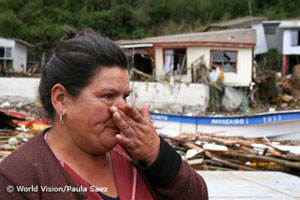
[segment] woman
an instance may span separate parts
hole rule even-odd
[[[207,189],[204,181],[186,162],[182,161],[180,155],[158,135],[150,122],[149,113],[149,105],[145,105],[139,112],[125,100],[130,95],[129,76],[127,69],[127,60],[122,50],[111,41],[89,31],[83,31],[78,33],[71,32],[58,43],[48,62],[42,69],[42,76],[39,88],[40,98],[49,118],[52,122],[52,126],[23,145],[0,163],[0,170],[1,190],[0,195],[2,199],[89,199],[128,200],[135,199],[139,200],[162,199],[207,199]]]

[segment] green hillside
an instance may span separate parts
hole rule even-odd
[[[300,16],[300,0],[191,0],[0,0],[0,37],[19,38],[34,44],[36,46],[30,51],[29,60],[40,60],[42,52],[47,52],[53,47],[55,43],[63,34],[66,26],[70,26],[77,29],[81,29],[89,27],[104,35],[113,39],[121,39],[138,38],[157,35],[178,33],[200,31],[211,23],[223,20],[250,15],[257,16],[264,16],[271,20],[291,19]]]

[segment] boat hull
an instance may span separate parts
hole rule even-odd
[[[300,110],[295,111],[272,113],[266,113],[248,116],[237,116],[231,117],[217,116],[198,116],[194,117],[159,113],[151,113],[151,119],[155,127],[159,130],[165,129],[183,132],[214,134],[228,136],[240,136],[253,138],[264,137],[277,139],[300,140]]]

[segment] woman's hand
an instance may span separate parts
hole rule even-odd
[[[160,147],[160,139],[156,132],[155,128],[153,126],[150,121],[150,117],[149,110],[150,105],[148,104],[143,106],[140,114],[132,105],[127,103],[124,111],[121,110],[114,106],[111,107],[110,110],[113,116],[114,121],[120,130],[122,134],[117,134],[116,138],[119,144],[126,148],[133,157],[139,160],[145,161],[149,167],[154,161],[157,157],[159,153]]]

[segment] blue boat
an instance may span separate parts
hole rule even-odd
[[[172,114],[162,113],[151,113],[150,116],[155,127],[159,130],[167,129],[170,130],[175,130],[181,132],[194,132],[205,133],[229,136],[259,137],[266,137],[279,139],[300,140],[300,110],[291,110],[287,111],[274,112],[240,116],[189,116]]]

